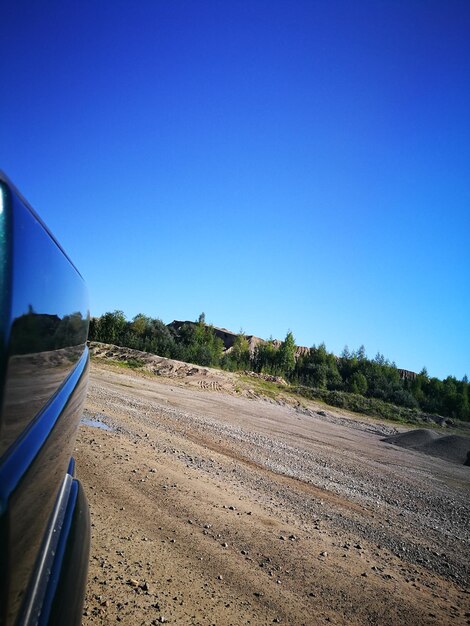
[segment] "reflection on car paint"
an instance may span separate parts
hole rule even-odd
[[[0,454],[4,453],[57,390],[76,364],[85,349],[89,320],[85,285],[77,271],[34,213],[15,194],[11,194],[11,207],[9,225],[6,235],[12,246],[12,261],[6,271],[10,280],[10,310],[8,346],[4,359],[6,372],[2,403],[2,420],[0,424]]]
[[[21,605],[29,595],[34,578],[37,558],[59,489],[69,465],[86,391],[88,376],[88,351],[86,345],[89,321],[88,296],[83,279],[70,260],[39,218],[6,177],[0,173],[0,455],[0,624],[7,626],[16,625]],[[47,577],[38,581],[46,588],[48,581]],[[86,519],[80,532],[86,533]],[[49,601],[54,597],[47,586]],[[81,548],[87,554],[89,543]],[[69,604],[74,597],[64,598]]]

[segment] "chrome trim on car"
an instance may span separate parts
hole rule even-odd
[[[71,474],[66,474],[59,492],[50,523],[48,527],[38,560],[37,566],[33,578],[33,584],[29,592],[29,595],[25,603],[24,612],[19,622],[23,626],[32,626],[37,624],[43,604],[54,559],[61,532],[73,480]]]

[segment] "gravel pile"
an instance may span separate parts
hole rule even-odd
[[[382,441],[401,447],[414,450],[458,464],[468,464],[470,452],[470,438],[458,435],[442,435],[431,430],[425,429],[418,429],[383,438]]]

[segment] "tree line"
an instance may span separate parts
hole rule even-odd
[[[309,349],[306,353],[298,355],[293,333],[289,331],[283,342],[276,342],[271,339],[259,344],[251,352],[247,338],[242,332],[237,336],[231,349],[225,353],[222,340],[216,335],[212,326],[206,324],[204,314],[200,315],[196,323],[184,324],[177,332],[165,325],[163,321],[139,314],[129,322],[122,311],[113,311],[90,321],[89,339],[127,347],[204,366],[218,367],[232,371],[251,371],[282,377],[292,384],[318,390],[341,392],[383,401],[398,406],[470,422],[469,383],[466,376],[460,381],[451,375],[443,380],[429,376],[425,368],[413,379],[401,379],[397,366],[379,353],[372,359],[367,357],[364,346],[352,352],[346,346],[339,358],[329,351],[323,343]]]
[[[206,324],[204,314],[200,315],[196,324],[185,324],[177,333],[166,325],[161,319],[157,319],[141,314],[136,315],[131,321],[127,321],[123,312],[118,310],[113,312],[108,312],[98,318],[90,319],[89,340],[113,344],[156,354],[160,356],[205,366],[220,367],[224,349],[223,341],[215,335],[212,326]]]

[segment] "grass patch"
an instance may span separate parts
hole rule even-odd
[[[438,424],[434,424],[428,420],[426,415],[417,409],[413,409],[394,405],[375,398],[369,398],[356,394],[339,391],[331,391],[320,389],[316,389],[300,386],[296,386],[291,389],[297,394],[312,400],[320,400],[331,406],[374,417],[377,417],[396,422],[411,424],[425,424],[429,427]]]
[[[140,359],[132,358],[125,361],[126,366],[133,369],[140,368],[144,366],[146,362]]]
[[[309,400],[319,401],[327,405],[359,414],[405,424],[424,425],[428,428],[441,428],[438,424],[429,420],[427,415],[417,409],[396,406],[378,399],[365,397],[361,395],[347,392],[318,389],[297,385],[291,385],[287,386],[246,375],[240,375],[240,379],[251,387],[255,392],[274,400],[293,398],[302,405],[302,398]]]
[[[287,390],[287,387],[274,382],[266,381],[262,379],[253,377],[246,375],[241,374],[240,377],[241,380],[246,383],[256,392],[275,400],[280,398],[282,392]]]

